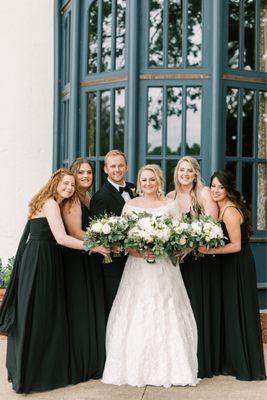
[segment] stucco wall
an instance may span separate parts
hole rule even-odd
[[[1,174],[0,197],[0,257],[5,259],[15,254],[16,246],[27,217],[27,205],[30,199],[45,182],[51,173],[52,167],[53,94],[53,0],[30,0],[13,2],[4,0],[0,0],[0,47],[1,51],[0,72],[0,168]]]

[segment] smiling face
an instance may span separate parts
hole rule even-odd
[[[57,188],[57,193],[59,200],[62,200],[70,198],[74,193],[75,191],[75,180],[74,176],[69,175],[65,174],[59,182]]]
[[[124,157],[120,155],[116,155],[108,157],[105,163],[104,170],[110,179],[110,180],[119,185],[123,185],[125,176],[128,170],[128,165],[127,165]]]
[[[140,178],[140,188],[142,193],[145,194],[155,194],[158,192],[159,186],[155,175],[153,171],[147,170],[145,170],[141,173]]]
[[[192,185],[195,178],[196,178],[196,174],[194,170],[190,164],[186,161],[182,161],[178,169],[177,176],[178,181],[180,184],[185,186]]]
[[[220,182],[216,176],[212,181],[210,191],[213,200],[218,202],[226,200],[228,196],[227,197],[227,192],[223,185]]]
[[[91,166],[87,163],[82,163],[79,168],[76,174],[77,183],[79,187],[84,189],[87,190],[90,188],[93,182],[93,172]]]

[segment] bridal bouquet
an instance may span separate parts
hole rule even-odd
[[[169,218],[162,216],[158,216],[147,213],[148,212],[136,213],[133,212],[127,215],[129,228],[127,237],[124,242],[125,248],[131,248],[140,251],[151,251],[156,256],[160,256],[167,255],[167,243],[170,239],[171,229],[170,225],[171,225]],[[146,258],[147,263],[155,263],[155,259]]]
[[[118,216],[105,214],[103,216],[97,217],[91,220],[89,227],[87,228],[84,240],[84,245],[88,250],[92,247],[99,246],[103,246],[107,248],[120,247],[124,240],[127,233],[128,228],[128,224],[127,219],[122,216]],[[111,263],[112,259],[110,255],[106,255],[104,258],[104,263]]]
[[[201,236],[199,240],[199,246],[205,246],[207,249],[214,248],[225,245],[225,241],[226,237],[224,236],[223,231],[221,225],[221,223],[210,216],[208,216],[202,215],[198,217],[198,222],[201,226]]]

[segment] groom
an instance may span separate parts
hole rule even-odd
[[[90,216],[95,217],[105,213],[112,213],[116,215],[120,215],[124,205],[127,201],[134,197],[135,185],[131,183],[125,182],[125,176],[128,171],[128,167],[125,155],[124,153],[118,150],[112,150],[106,154],[104,161],[104,171],[108,176],[106,181],[100,189],[92,198],[90,204]],[[126,261],[126,256],[114,258],[112,263],[104,264],[102,256],[96,254],[93,255],[94,261],[92,262],[99,264],[99,267],[103,269],[104,287],[105,303],[106,319],[107,319],[113,302],[116,295],[117,291]]]

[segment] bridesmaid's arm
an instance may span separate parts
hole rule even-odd
[[[66,234],[65,228],[62,220],[59,206],[57,202],[52,199],[48,199],[45,203],[43,207],[43,213],[47,219],[48,223],[53,234],[58,244],[71,248],[75,249],[84,250],[83,241],[77,239],[71,236]]]
[[[224,246],[213,249],[207,250],[203,245],[199,249],[200,253],[207,254],[226,254],[240,252],[241,248],[241,230],[240,226],[242,222],[242,218],[239,212],[235,208],[229,207],[225,212],[223,219],[228,232],[229,238],[229,243]]]
[[[201,200],[204,207],[204,211],[205,215],[211,216],[217,219],[218,217],[218,208],[217,204],[212,198],[210,193],[210,189],[208,187],[204,187],[201,192],[200,197],[201,195]]]

